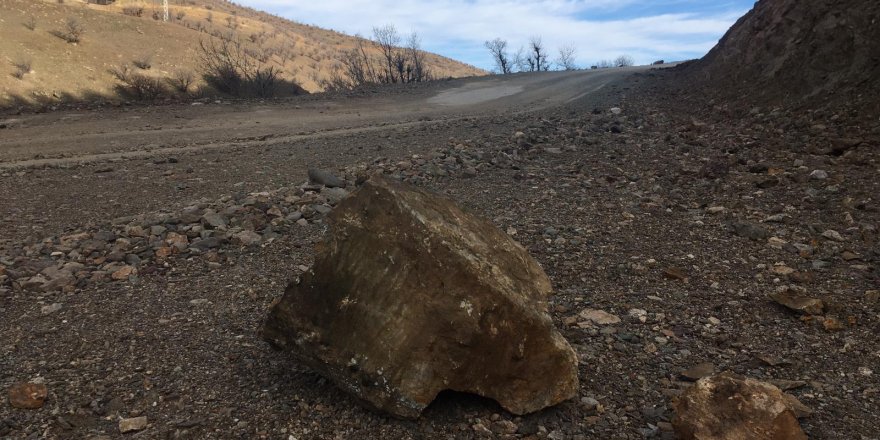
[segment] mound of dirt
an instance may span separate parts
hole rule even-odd
[[[686,67],[708,90],[711,95],[727,98],[740,97],[756,105],[810,106],[852,104],[860,104],[860,116],[877,117],[880,113],[880,104],[876,98],[880,93],[880,5],[876,0],[759,0],[753,9],[736,23],[708,55]]]

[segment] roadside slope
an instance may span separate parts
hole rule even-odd
[[[197,2],[172,2],[169,23],[157,20],[161,15],[155,4],[141,1],[123,0],[107,6],[88,4],[80,0],[68,0],[62,4],[41,0],[4,0],[0,5],[0,107],[16,100],[49,102],[114,95],[115,80],[108,70],[141,59],[149,59],[151,68],[141,72],[149,76],[169,77],[179,72],[198,73],[198,49],[200,41],[221,36],[242,40],[250,51],[266,56],[268,63],[282,70],[282,78],[294,81],[310,92],[321,91],[321,80],[328,79],[343,54],[355,47],[359,40],[352,36],[294,22],[220,0],[205,0]],[[426,54],[427,67],[437,78],[483,75],[485,71],[436,54]],[[76,44],[67,43],[52,33],[66,30],[66,22],[73,18],[85,29],[82,41]],[[31,71],[16,79],[17,64],[31,64]]]

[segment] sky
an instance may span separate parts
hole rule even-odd
[[[753,0],[448,0],[239,0],[242,4],[300,22],[351,34],[370,35],[374,27],[392,24],[404,35],[414,31],[420,35],[424,49],[489,70],[494,68],[492,59],[484,46],[485,41],[500,38],[507,40],[513,51],[529,42],[531,37],[539,36],[553,59],[561,46],[575,47],[577,65],[585,67],[623,55],[629,55],[640,65],[658,60],[675,61],[698,58],[707,53],[733,24],[753,6]]]

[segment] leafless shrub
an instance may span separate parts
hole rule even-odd
[[[210,23],[213,23],[213,13],[209,12],[207,15],[205,20]],[[210,9],[209,7],[208,9]]]
[[[166,79],[169,84],[173,89],[182,94],[188,94],[195,80],[195,78],[192,72],[185,70],[178,70],[173,72],[172,76]]]
[[[261,97],[270,97],[275,95],[282,82],[279,76],[281,72],[278,68],[261,61],[268,58],[262,56],[252,57],[248,55],[249,50],[242,45],[240,41],[233,39],[222,39],[218,42],[214,40],[200,41],[200,54],[204,80],[212,87],[221,92],[234,95],[244,95],[251,94]]]
[[[255,68],[252,74],[248,80],[254,94],[259,97],[270,97],[275,96],[279,82],[280,70],[274,66],[265,66]]]
[[[578,68],[575,63],[575,58],[576,50],[573,46],[567,45],[559,48],[558,56],[555,62],[559,69],[568,71],[575,70]]]
[[[50,32],[55,36],[64,40],[70,43],[80,43],[85,32],[85,29],[76,18],[71,18],[66,19],[64,30],[57,30]]]
[[[634,61],[632,57],[628,55],[621,55],[614,60],[614,66],[619,67],[627,67],[632,66],[634,65]]]
[[[176,12],[176,19],[179,21],[183,20],[186,15],[186,11],[181,10]]]
[[[123,65],[112,69],[111,67],[110,72],[120,83],[117,88],[122,94],[131,96],[137,99],[144,100],[153,100],[165,95],[166,90],[162,82],[159,78],[149,76],[136,72],[132,71],[128,65]]]
[[[12,76],[18,79],[22,79],[27,74],[31,72],[32,68],[32,61],[29,59],[18,59],[20,60],[13,61],[12,64],[15,68]]]
[[[614,67],[614,62],[611,60],[599,60],[601,61],[597,62],[596,67],[602,69]]]
[[[36,20],[33,16],[29,18],[22,24],[26,27],[26,28],[32,31],[36,30],[37,24]]]
[[[152,55],[148,54],[143,54],[132,61],[133,65],[142,70],[149,70],[152,66]]]
[[[140,6],[127,6],[122,8],[122,14],[135,17],[142,17],[144,12],[144,8]]]

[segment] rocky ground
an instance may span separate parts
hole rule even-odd
[[[880,323],[878,127],[851,126],[846,115],[754,108],[746,118],[730,119],[725,106],[669,96],[666,86],[675,73],[652,73],[635,76],[554,110],[466,119],[300,144],[123,160],[109,164],[8,171],[0,177],[5,193],[15,192],[16,205],[4,219],[0,256],[0,390],[25,382],[44,384],[48,394],[40,410],[0,405],[0,435],[12,438],[115,438],[123,435],[141,438],[282,438],[286,439],[413,438],[547,438],[552,439],[671,438],[672,400],[701,376],[726,370],[779,385],[814,411],[800,422],[811,438],[878,439],[873,418],[880,408],[880,345],[875,338]],[[579,356],[581,389],[577,399],[532,415],[515,418],[487,399],[445,393],[416,421],[397,420],[370,411],[286,354],[272,351],[257,332],[269,303],[312,262],[313,246],[325,232],[321,217],[360,180],[379,171],[446,194],[516,238],[545,268],[557,293],[550,303],[554,320]],[[301,162],[325,168],[347,181],[345,190],[308,182]],[[44,187],[70,184],[72,196],[65,201]],[[286,161],[293,148],[304,155]]]

